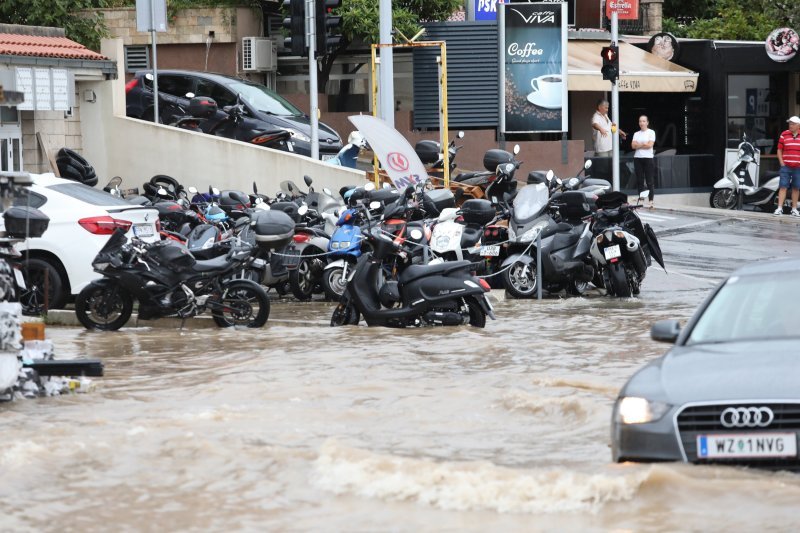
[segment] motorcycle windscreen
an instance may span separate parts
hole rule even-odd
[[[651,255],[662,268],[666,271],[665,265],[664,265],[662,252],[655,233],[651,226],[649,224],[645,224],[644,227],[648,245],[650,249]]]
[[[543,184],[536,184],[534,185],[528,185],[522,188],[514,199],[513,204],[513,217],[518,222],[525,222],[534,218],[546,207],[549,199],[548,188]]]

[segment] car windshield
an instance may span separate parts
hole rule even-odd
[[[80,183],[69,183],[52,185],[47,188],[96,206],[131,206],[132,204],[120,198],[114,196],[104,191],[96,189]]]
[[[302,112],[288,101],[264,86],[238,81],[231,81],[227,86],[233,92],[239,94],[246,102],[257,110],[271,114],[282,116],[303,116]]]
[[[733,342],[746,340],[800,338],[796,318],[796,303],[800,298],[800,284],[796,283],[796,272],[787,272],[765,276],[733,276],[728,279],[704,311],[688,338],[686,344]]]

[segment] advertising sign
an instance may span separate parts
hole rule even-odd
[[[612,16],[612,12],[616,11],[619,20],[635,20],[639,18],[639,0],[606,0],[606,16],[609,20]]]
[[[471,0],[474,7],[474,20],[497,20],[497,9],[498,4],[502,4],[504,0]],[[569,27],[575,27],[575,16],[576,0],[564,0],[567,5],[567,23]],[[530,0],[506,0],[506,3],[530,3]],[[561,3],[562,0],[542,0],[542,2],[553,3]]]
[[[384,121],[376,117],[365,115],[348,116],[348,118],[365,138],[376,155],[397,189],[399,190],[424,180],[428,178],[427,170],[410,144],[400,133]]]
[[[783,27],[772,31],[767,38],[765,43],[765,47],[768,57],[774,61],[779,62],[785,62],[791,60],[797,53],[800,40],[796,31],[791,28]]]
[[[500,59],[503,66],[500,70],[500,131],[507,133],[563,132],[568,130],[567,95],[567,4],[538,2],[525,4],[499,4],[499,21]]]

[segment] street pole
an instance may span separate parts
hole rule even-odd
[[[394,127],[394,93],[393,86],[394,82],[393,65],[393,52],[391,47],[382,47],[380,50],[380,91],[379,95],[380,99],[380,104],[379,108],[381,117],[384,121],[392,127]],[[380,44],[392,44],[392,13],[391,0],[380,0],[379,7],[379,38]]]
[[[316,33],[315,10],[315,0],[306,0],[305,6],[306,10],[307,37],[309,64],[310,119],[311,131],[311,159],[319,160],[319,146],[318,117],[319,113],[318,104],[318,88],[316,52]]]
[[[155,8],[154,4],[155,0],[150,0],[151,26],[151,38],[153,62],[153,70],[154,110],[154,123],[159,123],[159,101],[157,63],[156,29],[156,23]]]
[[[619,166],[620,162],[619,153],[619,97],[617,80],[612,80],[612,99],[611,103],[612,109],[612,124],[616,126],[612,131],[612,187],[614,191],[620,191],[620,177]],[[618,36],[618,14],[615,9],[611,15],[611,46],[617,46]],[[616,76],[619,76],[619,71]]]

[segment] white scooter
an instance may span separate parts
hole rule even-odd
[[[777,206],[777,195],[779,187],[779,176],[777,172],[770,172],[765,175],[766,182],[761,186],[753,180],[750,174],[750,166],[755,165],[755,173],[758,177],[759,164],[756,154],[756,149],[747,139],[746,135],[743,135],[743,141],[738,145],[737,160],[728,171],[725,177],[715,183],[709,199],[711,207],[723,209],[741,209],[743,205],[752,205],[766,212],[772,212]]]

